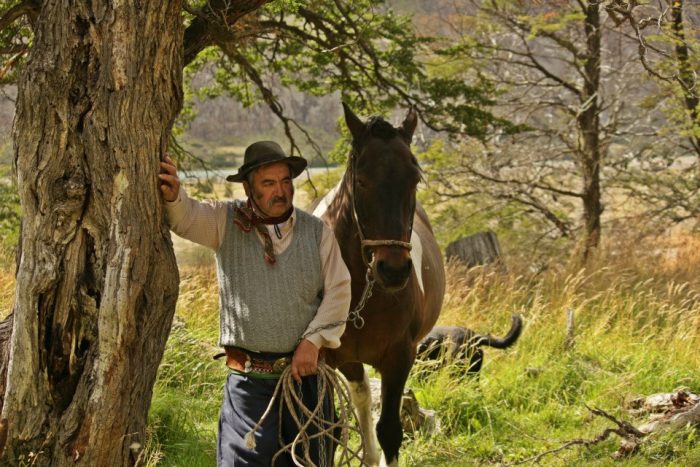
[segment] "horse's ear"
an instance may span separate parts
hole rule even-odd
[[[365,125],[353,112],[347,104],[344,101],[342,104],[343,106],[345,121],[348,128],[353,138],[353,140],[358,141],[360,140],[363,134],[365,129]]]
[[[414,108],[412,106],[408,112],[404,120],[399,128],[399,131],[406,143],[410,145],[415,130],[417,125],[417,114]]]

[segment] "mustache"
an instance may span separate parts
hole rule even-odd
[[[272,206],[273,204],[277,202],[281,202],[287,204],[288,202],[288,198],[285,196],[273,196],[268,203],[268,206]]]

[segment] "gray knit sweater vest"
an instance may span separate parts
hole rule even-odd
[[[318,309],[323,293],[323,282],[319,251],[323,226],[321,220],[297,208],[292,240],[287,249],[276,257],[276,264],[270,265],[264,259],[264,247],[254,230],[246,233],[234,223],[234,206],[241,206],[244,201],[236,200],[227,205],[227,224],[222,244],[216,254],[218,279],[220,288],[220,345],[240,347],[251,351],[280,353],[293,351]]]

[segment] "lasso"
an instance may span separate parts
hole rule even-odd
[[[296,466],[305,467],[317,467],[311,459],[311,440],[319,439],[321,467],[326,465],[326,450],[324,446],[332,446],[333,442],[340,448],[336,456],[338,466],[350,466],[352,460],[359,460],[360,465],[364,465],[364,439],[358,423],[351,423],[351,416],[357,421],[357,416],[354,409],[347,384],[337,372],[323,362],[319,362],[317,375],[318,379],[318,402],[315,408],[307,408],[295,390],[295,382],[291,373],[291,365],[287,366],[281,375],[269,404],[261,418],[245,438],[246,446],[252,450],[255,446],[254,435],[271,411],[279,396],[279,416],[281,421],[283,408],[287,408],[298,428],[298,434],[291,443],[284,444],[281,432],[281,422],[278,437],[281,448],[272,459],[273,466],[278,457],[288,452]],[[360,440],[360,445],[356,450],[349,447],[350,432],[356,432]],[[337,421],[333,416],[333,394],[337,395],[339,404]],[[327,393],[331,402],[328,414],[324,414],[323,406]],[[315,428],[315,433],[309,434],[310,428]],[[336,432],[339,428],[339,437],[336,437]]]

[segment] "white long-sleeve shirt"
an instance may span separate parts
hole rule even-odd
[[[323,327],[347,320],[351,299],[350,274],[342,258],[339,246],[331,229],[324,223],[320,245],[321,271],[324,283],[324,294],[315,317],[309,324],[305,332],[306,338],[319,348],[323,347],[336,348],[340,346],[340,338],[346,325]],[[198,201],[188,197],[185,191],[182,187],[175,201],[165,203],[169,218],[171,230],[179,236],[217,251],[223,240],[227,224],[227,211],[225,202],[213,200]],[[273,245],[275,255],[282,254],[291,243],[293,237],[296,207],[289,219],[278,226],[281,238],[277,236],[272,225],[267,225]],[[262,244],[262,236],[255,231]]]

